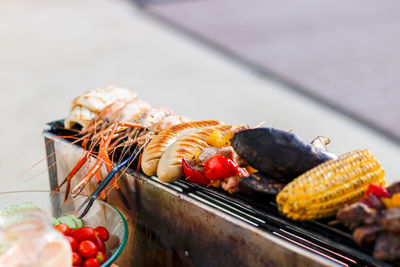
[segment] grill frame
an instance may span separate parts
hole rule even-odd
[[[162,182],[155,177],[149,177],[129,169],[121,178],[120,182],[122,190],[133,208],[129,210],[122,204],[117,194],[113,192],[108,199],[110,203],[120,209],[128,220],[131,232],[128,240],[129,244],[117,262],[124,266],[138,265],[179,266],[261,266],[265,265],[306,266],[392,266],[371,257],[371,250],[360,248],[352,239],[350,234],[339,228],[327,225],[325,221],[298,222],[288,219],[279,213],[274,202],[270,199],[254,200],[242,195],[230,195],[223,191],[198,185],[182,180],[167,184]],[[43,133],[46,143],[46,151],[48,158],[50,189],[54,190],[82,153],[82,148],[57,137],[66,134],[56,126],[62,124],[62,120],[48,124]],[[174,214],[181,216],[180,220],[175,219]],[[203,250],[195,248],[200,246]],[[229,251],[229,257],[225,256]],[[198,236],[197,240],[192,238]]]

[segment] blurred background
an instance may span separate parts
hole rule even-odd
[[[2,114],[0,164],[2,173],[0,181],[1,191],[21,189],[49,189],[42,132],[47,122],[62,119],[68,114],[72,99],[85,91],[111,84],[132,89],[143,99],[156,106],[166,106],[181,114],[197,119],[219,119],[229,123],[245,123],[254,126],[265,120],[267,126],[292,130],[308,141],[319,135],[329,136],[332,141],[328,148],[332,152],[340,154],[359,148],[370,148],[386,169],[389,182],[400,179],[400,124],[400,55],[397,51],[400,44],[399,1],[352,0],[342,4],[331,0],[310,0],[289,2],[272,0],[167,0],[163,1],[93,0],[80,1],[20,0],[1,0],[0,5],[0,110]]]

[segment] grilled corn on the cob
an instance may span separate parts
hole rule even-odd
[[[342,155],[337,159],[328,161],[306,172],[288,184],[278,195],[276,199],[280,211],[290,218],[297,220],[308,220],[320,218],[336,214],[337,210],[345,204],[349,204],[357,201],[361,199],[370,184],[385,185],[385,172],[369,150],[359,150]]]

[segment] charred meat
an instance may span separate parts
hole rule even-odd
[[[375,220],[377,215],[377,210],[369,207],[365,204],[361,202],[357,202],[353,204],[346,206],[338,211],[337,216],[336,214],[337,219],[350,229],[353,229],[367,221]]]
[[[382,212],[378,219],[378,222],[381,227],[386,231],[399,232],[400,230],[400,207],[396,208],[388,209]]]
[[[368,244],[373,244],[379,235],[383,230],[380,226],[376,225],[367,225],[365,226],[359,227],[354,231],[353,235],[353,239],[361,246],[370,245]]]
[[[400,258],[400,238],[392,234],[381,233],[376,241],[374,249],[374,255],[373,253],[374,258],[381,260],[388,261],[393,261]]]

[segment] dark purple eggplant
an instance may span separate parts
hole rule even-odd
[[[279,179],[288,182],[305,172],[318,165],[326,161],[333,159],[334,155],[326,152],[304,141],[293,133],[271,128],[258,128],[241,131],[235,134],[231,141],[233,147],[237,154],[245,160],[249,165],[275,179]]]
[[[239,192],[245,195],[252,196],[275,196],[282,190],[285,185],[284,183],[280,182],[268,177],[261,173],[257,172],[245,178],[242,178],[239,182]]]

